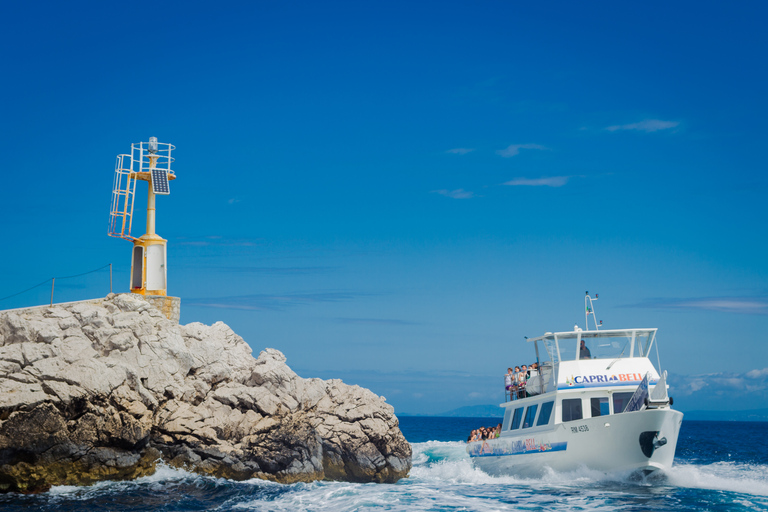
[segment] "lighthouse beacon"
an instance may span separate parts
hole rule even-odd
[[[175,179],[175,174],[171,167],[174,160],[171,154],[175,147],[171,144],[158,142],[156,137],[150,137],[148,142],[132,143],[131,153],[118,155],[116,160],[108,236],[130,240],[133,244],[131,261],[130,292],[143,296],[161,310],[170,318],[174,316],[178,321],[179,298],[168,297],[169,301],[161,298],[167,297],[167,240],[156,234],[156,199],[158,195],[168,195],[170,191],[169,182]],[[146,225],[146,233],[137,238],[131,235],[136,185],[138,181],[147,181],[148,187]]]

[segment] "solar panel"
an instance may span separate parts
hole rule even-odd
[[[168,174],[167,170],[161,169],[152,169],[151,173],[152,189],[155,194],[168,195],[169,193],[169,185]]]

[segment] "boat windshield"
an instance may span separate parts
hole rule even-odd
[[[554,333],[549,333],[533,341],[542,340],[552,360],[557,361],[565,361],[595,359],[609,359],[643,357],[648,357],[655,337],[656,329],[632,329],[630,330],[580,331]]]

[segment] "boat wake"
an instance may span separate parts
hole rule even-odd
[[[673,466],[667,475],[668,484],[673,486],[724,491],[762,496],[768,496],[768,466],[757,464],[742,464],[731,462],[718,462],[706,465],[681,463]]]
[[[768,465],[756,464],[742,464],[730,462],[718,462],[710,464],[696,464],[676,461],[675,465],[665,473],[647,478],[638,478],[635,474],[623,472],[606,473],[583,467],[574,471],[558,472],[549,469],[539,478],[529,478],[510,476],[491,476],[474,467],[465,451],[465,442],[430,442],[412,444],[414,452],[411,478],[469,484],[588,487],[598,485],[619,484],[640,487],[672,487],[724,491],[762,496],[768,496]]]
[[[434,510],[585,510],[650,509],[662,511],[698,510],[703,502],[714,508],[720,505],[729,510],[768,510],[768,465],[719,462],[709,464],[678,462],[664,475],[649,481],[633,479],[628,475],[605,473],[584,468],[568,472],[547,471],[542,477],[491,476],[473,466],[462,442],[429,441],[413,444],[413,467],[410,477],[392,485],[319,482],[284,485],[254,479],[241,482],[202,476],[163,465],[151,476],[124,482],[103,482],[87,487],[55,486],[50,492],[35,496],[0,497],[0,509],[11,511],[34,508],[42,510],[72,510],[84,508],[102,508],[121,512],[144,510],[188,511],[214,508],[218,510],[291,511],[297,510],[342,512],[368,509],[421,511]]]

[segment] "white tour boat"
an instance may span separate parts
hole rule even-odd
[[[575,326],[573,331],[550,333],[527,341],[534,343],[539,371],[533,371],[526,384],[527,397],[510,400],[500,405],[504,411],[500,437],[467,443],[467,450],[475,466],[492,475],[539,475],[549,468],[558,471],[573,471],[584,467],[602,471],[649,474],[672,466],[683,413],[671,409],[672,399],[667,395],[666,372],[660,374],[648,358],[653,350],[658,357],[655,328],[601,329],[594,319],[593,299],[587,294],[585,300],[585,327],[592,314],[595,330],[583,330]]]

